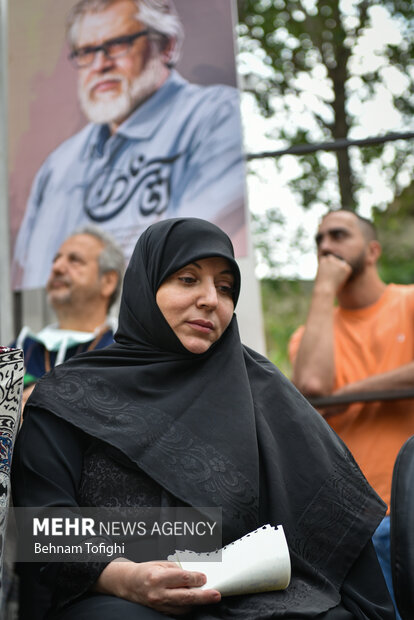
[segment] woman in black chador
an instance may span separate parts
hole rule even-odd
[[[370,539],[386,508],[368,484],[345,447],[321,417],[267,359],[241,344],[234,310],[240,291],[240,276],[229,237],[211,223],[192,218],[167,220],[153,225],[139,239],[125,277],[116,343],[102,350],[77,356],[40,380],[28,404],[14,459],[14,495],[17,506],[218,506],[222,508],[224,545],[265,524],[284,526],[292,564],[292,580],[287,590],[222,598],[215,590],[188,589],[205,583],[203,574],[185,571],[154,556],[152,562],[67,563],[47,565],[42,571],[54,594],[53,620],[153,619],[185,613],[198,620],[287,618],[368,619],[388,620],[395,617]]]

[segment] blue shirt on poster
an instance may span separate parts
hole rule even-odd
[[[245,253],[245,209],[244,204],[245,174],[243,158],[239,98],[237,89],[224,85],[200,86],[188,82],[173,70],[166,82],[111,135],[107,125],[89,124],[51,153],[37,173],[16,242],[13,263],[13,288],[35,288],[45,286],[54,256],[63,241],[77,228],[95,223],[111,233],[129,258],[140,234],[152,223],[166,217],[198,217],[212,221],[223,228],[234,239],[238,255]]]

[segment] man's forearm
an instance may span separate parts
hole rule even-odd
[[[330,394],[333,388],[335,372],[334,365],[334,348],[333,325],[334,305],[335,293],[330,286],[324,283],[315,283],[309,314],[305,325],[305,329],[293,367],[293,381],[300,391],[307,395],[319,395]]]
[[[334,392],[335,395],[344,394],[349,394],[365,392],[401,390],[410,388],[414,388],[414,361],[393,370],[371,376],[359,381],[351,383]]]

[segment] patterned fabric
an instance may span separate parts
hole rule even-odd
[[[0,347],[0,592],[2,583],[2,576],[1,572],[7,516],[7,509],[10,497],[10,476],[11,462],[14,443],[19,423],[21,408],[21,401],[24,371],[22,350],[5,347]]]

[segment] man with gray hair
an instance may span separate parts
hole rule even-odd
[[[202,86],[191,84],[182,78],[173,67],[178,58],[183,39],[182,25],[171,0],[79,0],[69,15],[67,29],[71,60],[78,72],[78,94],[81,107],[90,122],[84,129],[60,145],[46,160],[36,177],[16,243],[13,264],[13,283],[16,288],[44,287],[50,263],[61,241],[80,225],[95,223],[112,233],[128,258],[139,236],[150,224],[164,217],[193,216],[211,220],[223,228],[243,248],[245,233],[244,186],[239,95],[236,89],[225,85]],[[53,234],[45,235],[45,230],[53,230]]]
[[[56,315],[57,323],[46,327],[36,334],[31,332],[27,326],[22,329],[14,345],[24,350],[25,372],[23,400],[24,404],[33,389],[35,382],[49,370],[76,354],[89,350],[103,348],[113,342],[114,321],[108,318],[108,312],[119,296],[124,268],[124,258],[122,252],[109,235],[101,231],[96,227],[83,227],[65,240],[54,257],[46,288],[49,302]]]
[[[36,334],[24,327],[13,345],[24,350],[25,373],[22,406],[23,407],[34,388],[36,381],[57,365],[77,354],[91,350],[104,348],[112,343],[116,321],[109,317],[108,313],[119,297],[125,265],[124,255],[111,236],[95,226],[87,226],[78,229],[63,242],[54,256],[46,287],[48,301],[55,313],[58,322],[46,327]],[[39,580],[39,565],[35,563],[20,563],[16,566],[19,577],[19,620],[43,620],[50,602],[50,592]]]

